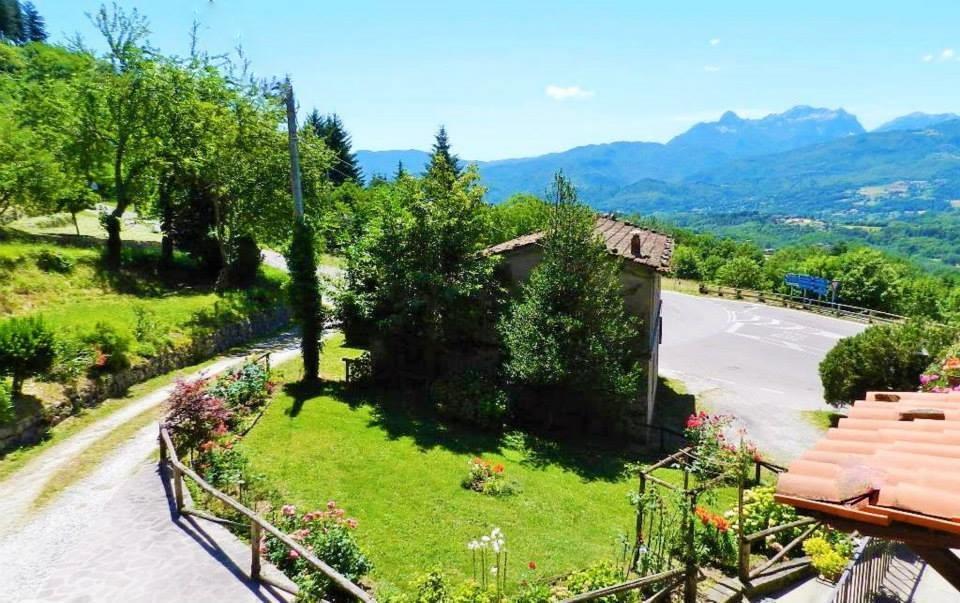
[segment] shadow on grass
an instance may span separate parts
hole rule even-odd
[[[297,418],[305,404],[321,403],[320,397],[327,396],[353,408],[364,406],[371,408],[373,416],[368,426],[383,431],[391,441],[408,437],[422,451],[439,448],[458,454],[478,456],[514,451],[521,455],[521,464],[531,468],[540,469],[556,466],[572,472],[586,481],[619,481],[631,463],[650,462],[661,456],[634,442],[579,432],[534,433],[529,430],[500,431],[483,429],[443,418],[428,404],[421,390],[356,389],[341,382],[326,381],[312,384],[289,383],[284,386],[284,392],[292,398],[292,404],[283,412],[291,418]]]
[[[652,424],[678,431],[683,431],[688,417],[696,411],[696,396],[686,392],[681,383],[658,377],[657,394],[657,402]]]

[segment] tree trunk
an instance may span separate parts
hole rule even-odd
[[[75,212],[71,212],[71,215],[73,223],[75,227],[76,235],[78,238],[81,236],[77,218],[77,213]]]
[[[122,241],[120,237],[120,231],[121,227],[120,216],[122,216],[122,211],[119,207],[106,217],[104,224],[108,235],[106,246],[106,251],[104,259],[107,266],[111,268],[118,268],[121,262],[122,248]]]

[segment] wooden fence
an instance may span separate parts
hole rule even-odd
[[[260,542],[262,534],[269,534],[281,542],[290,550],[296,551],[300,557],[326,576],[338,589],[358,600],[368,603],[374,603],[375,599],[369,594],[318,558],[310,551],[243,504],[212,486],[180,460],[168,431],[161,424],[159,434],[161,465],[168,467],[172,474],[175,501],[178,512],[182,514],[197,517],[220,524],[243,527],[239,523],[213,515],[185,505],[183,492],[184,488],[184,478],[189,478],[202,490],[249,520],[249,528],[251,559],[250,576],[253,580],[286,590],[286,586],[275,582],[261,574],[261,563]]]
[[[777,303],[785,307],[791,308],[869,323],[893,323],[905,321],[906,317],[900,315],[862,307],[793,295],[744,289],[740,289],[703,283],[699,283],[699,290],[701,294],[755,301],[761,303]]]
[[[858,548],[851,563],[843,573],[836,585],[831,603],[864,603],[873,601],[880,592],[889,569],[893,558],[893,543],[868,537]]]

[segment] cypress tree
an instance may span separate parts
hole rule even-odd
[[[22,7],[22,11],[23,31],[22,35],[23,41],[41,42],[45,42],[47,38],[47,34],[45,26],[45,21],[32,2],[25,2]]]
[[[0,38],[18,43],[24,41],[24,32],[21,8],[19,4],[18,0],[0,0]]]
[[[394,175],[394,180],[399,181],[408,176],[408,172],[404,168],[402,160],[401,159],[398,163],[397,169]]]
[[[303,359],[305,381],[317,381],[319,374],[320,338],[323,322],[323,310],[320,297],[313,231],[304,220],[298,219],[294,227],[292,241],[287,254],[287,260],[291,279],[288,288],[290,302],[294,316],[301,328],[301,348]]]
[[[308,116],[305,122],[305,127],[311,129],[324,141],[325,145],[335,153],[334,164],[328,172],[328,178],[334,185],[338,186],[348,181],[362,183],[362,171],[351,149],[352,145],[351,137],[346,130],[342,121],[336,113],[322,117],[315,109]]]

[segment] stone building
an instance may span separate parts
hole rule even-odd
[[[668,235],[640,227],[608,215],[601,215],[596,218],[595,232],[601,237],[609,252],[621,259],[622,270],[620,274],[624,299],[627,310],[640,318],[643,331],[641,339],[645,346],[642,350],[648,369],[646,400],[640,402],[646,405],[645,421],[651,423],[654,411],[658,370],[658,349],[661,337],[661,274],[669,271],[674,240]],[[501,243],[487,249],[486,253],[503,257],[504,268],[510,280],[516,283],[524,282],[543,257],[543,249],[540,242],[545,233],[536,232]]]

